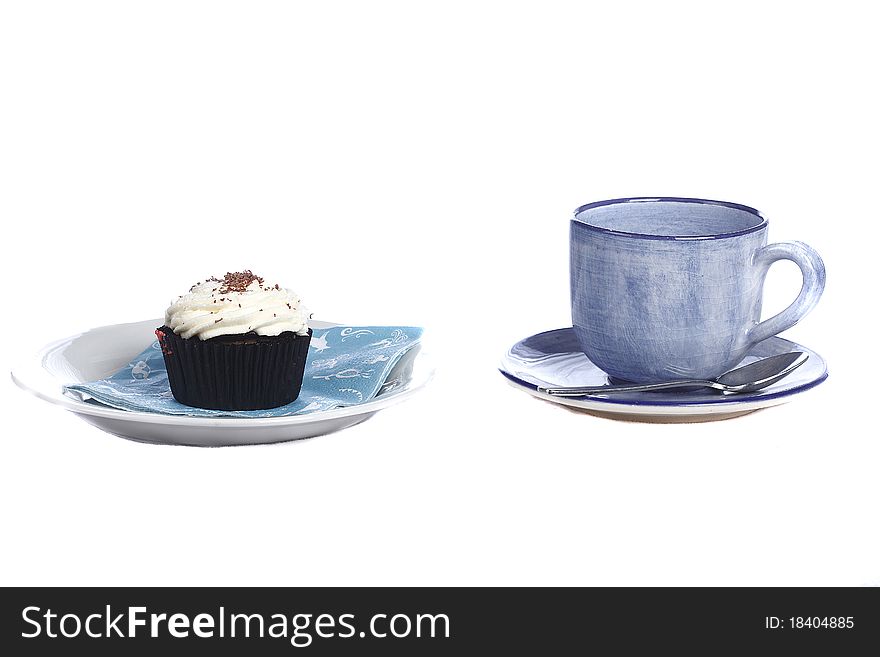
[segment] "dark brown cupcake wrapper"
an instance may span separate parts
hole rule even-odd
[[[214,410],[253,410],[280,407],[297,399],[302,385],[304,372],[312,330],[305,337],[288,331],[277,336],[260,336],[252,334],[222,336],[206,340],[197,338],[183,339],[166,326],[162,326],[156,330],[162,350],[172,394],[176,400],[185,405]]]

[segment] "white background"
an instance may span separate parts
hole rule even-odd
[[[148,446],[112,437],[6,383],[0,396],[4,426],[0,450],[0,582],[7,584],[214,585],[467,584],[880,585],[879,450],[875,427],[875,339],[878,151],[877,38],[868,3],[634,3],[184,2],[7,2],[0,11],[0,214],[3,224],[2,366],[6,370],[43,343],[90,327],[160,316],[168,302],[205,275],[249,267],[299,291],[319,318],[354,323],[419,323],[429,328],[441,370],[421,395],[350,430],[307,441],[265,447],[210,449]],[[770,240],[801,239],[823,253],[829,273],[825,297],[812,315],[785,335],[821,352],[831,366],[829,382],[785,406],[725,422],[689,425],[619,423],[554,407],[510,388],[494,369],[502,352],[517,338],[569,324],[567,226],[574,208],[589,201],[631,195],[685,195],[731,200],[758,207],[771,222]],[[775,265],[766,285],[765,311],[779,310],[794,297],[800,278],[793,264]]]

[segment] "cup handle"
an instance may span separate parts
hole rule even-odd
[[[804,242],[782,242],[767,245],[756,251],[752,263],[761,270],[760,277],[762,285],[770,266],[778,260],[785,259],[792,261],[800,268],[803,279],[801,290],[793,303],[780,313],[752,327],[747,334],[747,343],[754,344],[776,335],[793,326],[815,307],[823,292],[826,278],[824,263],[818,253]]]

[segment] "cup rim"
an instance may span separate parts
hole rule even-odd
[[[580,206],[574,212],[572,222],[590,230],[605,234],[652,240],[695,241],[715,240],[736,237],[755,232],[766,228],[768,223],[758,210],[748,206],[732,202],[686,197],[658,197],[629,197],[597,201]],[[578,215],[584,211],[610,205],[641,202],[670,202],[704,204],[721,206],[750,213],[760,219],[759,223],[754,226],[731,232],[691,236],[662,235],[616,230],[597,226],[578,219]]]

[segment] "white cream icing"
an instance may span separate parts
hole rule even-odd
[[[165,324],[184,339],[195,337],[204,340],[223,335],[245,334],[251,332],[265,336],[275,336],[287,331],[307,335],[309,314],[298,295],[276,284],[269,284],[249,271],[229,273],[223,278],[213,277],[195,284],[188,293],[180,297],[169,306],[165,313]]]

